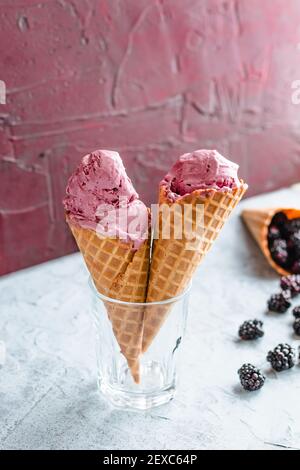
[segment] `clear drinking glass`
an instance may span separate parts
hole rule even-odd
[[[176,385],[176,372],[181,342],[185,332],[186,320],[188,312],[188,307],[190,286],[180,295],[165,301],[146,303],[134,303],[118,301],[98,293],[91,279],[90,284],[92,295],[92,310],[96,333],[97,363],[98,386],[103,395],[115,406],[127,408],[144,410],[169,402],[174,396]],[[155,319],[157,332],[146,351],[140,357],[140,382],[135,384],[126,359],[120,351],[120,347],[116,339],[108,312],[117,311],[129,313],[135,318]],[[163,318],[162,324],[157,327],[157,318]]]

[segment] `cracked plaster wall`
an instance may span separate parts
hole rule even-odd
[[[148,202],[155,202],[154,187],[169,166],[182,152],[201,147],[216,147],[241,165],[241,174],[250,184],[249,195],[269,190],[300,180],[300,107],[291,103],[291,83],[300,77],[300,2],[295,0],[70,0],[0,0],[0,79],[5,81],[7,88],[7,105],[0,105],[0,275],[71,252],[75,247],[65,223],[61,203],[67,178],[83,154],[96,148],[115,148],[121,153],[129,173],[142,197]]]

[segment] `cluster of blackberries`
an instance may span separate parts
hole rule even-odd
[[[287,344],[283,344],[281,343],[276,346],[273,351],[269,351],[266,358],[276,372],[281,372],[290,369],[295,366],[296,362],[296,353],[294,348]],[[258,390],[263,387],[266,379],[260,370],[253,365],[248,363],[243,365],[238,371],[239,376],[241,384],[245,390],[250,391],[254,391]],[[300,359],[300,351],[299,353],[299,361]]]
[[[268,301],[268,307],[269,311],[280,313],[284,313],[290,308],[291,304],[291,299],[295,297],[300,294],[300,274],[295,274],[282,277],[280,282],[281,292],[276,294],[273,294]],[[300,336],[300,307],[294,307],[293,313],[295,320],[293,326],[295,333]]]
[[[278,212],[273,217],[268,229],[268,245],[272,258],[275,262],[277,264],[288,271],[295,274],[300,274],[300,218],[292,219],[288,219],[287,215],[282,212]]]
[[[281,278],[280,284],[281,292],[272,296],[268,302],[268,306],[269,310],[284,314],[291,305],[291,299],[300,293],[300,275],[290,275]],[[294,367],[296,360],[296,354],[294,348],[287,344],[280,344],[267,354],[267,360],[275,371],[280,372]],[[241,383],[244,389],[250,391],[255,391],[260,389],[265,383],[265,377],[260,370],[251,364],[244,364],[238,371]],[[242,340],[255,340],[262,337],[264,334],[262,321],[256,319],[243,322],[239,329],[239,335]],[[293,326],[295,333],[300,336],[300,306],[296,306],[292,312],[295,318]],[[300,359],[300,347],[299,349],[299,361]]]

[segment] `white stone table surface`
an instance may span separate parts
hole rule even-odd
[[[236,211],[196,274],[192,291],[187,333],[182,349],[185,360],[177,395],[171,403],[147,412],[129,412],[111,408],[97,392],[93,329],[88,309],[87,273],[81,255],[75,254],[0,278],[0,434],[0,449],[265,449],[300,448],[300,367],[278,374],[270,372],[265,357],[268,350],[280,342],[289,342],[296,346],[300,343],[292,334],[292,316],[290,312],[284,315],[266,314],[266,302],[270,294],[278,289],[278,277],[268,266],[259,250],[240,220],[239,213],[242,207],[300,205],[300,193],[294,189],[284,190],[245,200]],[[248,361],[260,366],[266,373],[268,379],[264,388],[255,394],[241,391],[238,380],[237,370],[241,364]],[[264,320],[266,333],[260,341],[249,344],[237,340],[237,329],[244,320],[256,317]]]

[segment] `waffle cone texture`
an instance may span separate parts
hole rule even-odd
[[[188,286],[195,271],[211,247],[231,213],[243,196],[248,186],[241,180],[241,187],[229,192],[223,192],[212,190],[197,190],[181,198],[175,202],[170,202],[167,196],[167,188],[161,185],[159,196],[159,212],[157,220],[158,233],[153,243],[152,259],[150,264],[150,235],[138,250],[134,251],[131,244],[117,238],[101,237],[96,231],[80,227],[72,223],[67,216],[67,221],[98,292],[110,298],[132,303],[154,302],[167,300],[182,294]],[[172,303],[164,306],[150,305],[144,308],[104,302],[113,331],[122,353],[126,359],[135,383],[140,382],[140,368],[139,359],[141,354],[147,351],[171,310]],[[166,206],[172,209],[168,214],[170,231],[166,239],[164,229],[165,216],[162,206]],[[189,221],[190,230],[178,223],[177,215],[184,210],[185,219]],[[181,226],[182,237],[178,239],[178,230]],[[204,222],[198,227],[198,219]]]
[[[96,231],[79,227],[67,219],[67,221],[95,285],[98,292],[108,297],[122,301],[138,303],[145,302],[148,278],[150,254],[150,238],[144,242],[138,250],[132,251],[132,243],[127,243],[117,238],[101,237]],[[110,302],[104,302],[112,327],[115,337],[126,360],[136,383],[140,382],[139,361],[142,346],[143,324],[143,308],[134,307]]]
[[[171,203],[167,196],[167,188],[161,185],[159,195],[159,211],[157,219],[157,226],[158,232],[157,237],[154,241],[147,296],[147,302],[162,301],[182,294],[188,286],[195,271],[211,247],[231,213],[246,192],[248,186],[241,180],[240,187],[229,192],[223,192],[212,190],[197,190]],[[142,353],[147,350],[164,322],[171,309],[170,305],[156,307],[150,306],[145,308]],[[170,237],[166,238],[164,232],[164,226],[167,220],[170,226]],[[182,213],[181,224],[181,238],[178,238],[178,217]],[[162,207],[171,209],[167,216]],[[203,220],[201,224],[197,224],[199,220]]]
[[[277,271],[280,275],[284,276],[292,273],[287,271],[280,266],[272,259],[270,251],[268,245],[268,230],[273,217],[276,213],[281,212],[285,213],[288,219],[300,218],[300,210],[295,209],[291,208],[267,208],[263,209],[250,209],[242,211],[242,218],[253,237],[257,243],[270,266]]]

